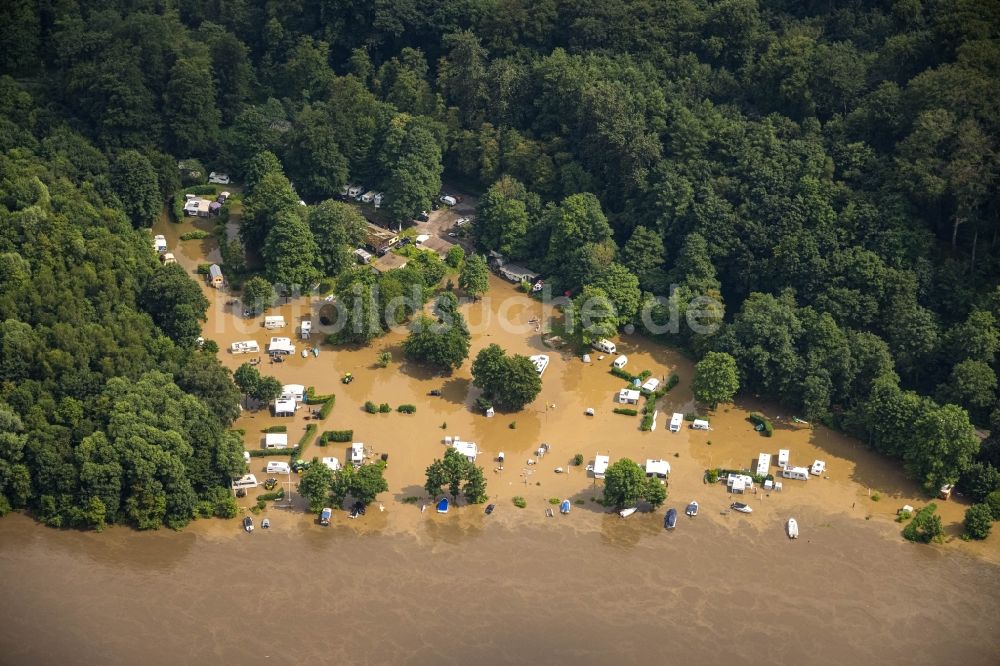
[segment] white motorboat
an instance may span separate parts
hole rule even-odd
[[[696,501],[692,501],[687,507],[685,512],[687,516],[692,517],[697,516],[699,508],[699,503]]]
[[[627,518],[637,511],[637,507],[629,507],[619,511],[619,515],[623,518]]]
[[[735,502],[731,505],[731,509],[739,512],[748,514],[752,513],[753,509],[748,505],[744,503],[739,502]]]
[[[786,526],[787,534],[790,539],[797,539],[799,535],[799,531],[798,527],[797,522],[794,518],[789,518]]]

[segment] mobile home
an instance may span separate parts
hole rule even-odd
[[[781,476],[785,478],[797,480],[808,480],[809,476],[809,470],[804,467],[797,467],[785,466],[781,472]]]
[[[452,447],[457,451],[464,456],[471,462],[475,462],[478,452],[477,445],[473,442],[467,442],[455,439],[457,440],[453,440]]]
[[[742,474],[729,474],[727,478],[727,487],[731,493],[742,494],[748,489],[752,489],[754,485],[753,478],[748,475]]]
[[[311,336],[312,323],[311,320],[305,320],[300,323],[300,336],[302,340],[309,340]]]
[[[339,459],[331,456],[332,457],[323,457],[320,462],[327,467],[332,471],[338,471],[341,467]]]
[[[770,461],[770,453],[760,453],[756,465],[756,474],[759,476],[765,476],[769,473]]]
[[[255,488],[258,487],[258,482],[254,474],[247,474],[238,479],[234,479],[232,483],[232,489],[234,490]]]
[[[264,448],[269,449],[282,449],[287,448],[288,442],[288,438],[286,433],[266,433],[265,436]]]
[[[281,474],[290,474],[291,471],[289,462],[277,461],[268,461],[266,468],[266,472],[270,474],[276,473]]]
[[[683,420],[683,413],[673,413],[671,419],[669,428],[671,432],[679,432],[682,426]]]
[[[699,419],[695,419],[693,422],[691,428],[699,430],[709,430],[710,428],[709,422],[707,420]]]
[[[616,397],[619,404],[637,404],[641,395],[638,390],[628,389],[621,389]]]
[[[280,315],[274,316],[265,316],[263,324],[264,328],[270,330],[284,327],[286,325],[284,317]]]
[[[363,463],[364,457],[364,444],[356,442],[352,443],[351,452],[351,462],[355,467],[359,467]]]
[[[300,402],[303,401],[305,388],[303,385],[295,384],[290,384],[282,386],[282,398],[295,400]]]
[[[167,242],[164,235],[155,235],[154,238],[154,250],[161,254],[165,253],[167,250]]]
[[[610,460],[608,456],[596,454],[592,470],[595,478],[603,479],[608,468]]]
[[[166,252],[161,255],[160,259],[163,265],[167,265],[176,264],[176,259],[174,253]]]
[[[657,389],[660,383],[659,379],[653,377],[649,377],[641,386],[642,390],[650,392],[655,392]]]
[[[274,414],[276,417],[283,416],[294,416],[297,407],[295,399],[284,399],[280,398],[274,401]]]
[[[259,346],[257,342],[253,340],[233,342],[230,350],[232,354],[236,354],[259,353]]]
[[[289,355],[295,353],[295,347],[287,337],[272,337],[268,346],[268,354],[282,354]]]

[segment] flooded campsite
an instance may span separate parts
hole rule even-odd
[[[950,539],[944,545],[918,546],[904,542],[893,519],[899,507],[927,502],[897,464],[824,427],[813,427],[769,404],[745,398],[710,413],[710,430],[670,429],[671,414],[692,411],[690,360],[639,335],[618,337],[616,355],[591,352],[589,362],[558,343],[559,313],[493,275],[485,298],[460,305],[472,332],[470,357],[492,342],[513,353],[548,355],[540,396],[520,413],[476,412],[469,362],[448,376],[405,361],[401,346],[405,331],[394,331],[365,347],[326,346],[319,311],[330,303],[320,294],[289,299],[258,317],[245,317],[234,295],[201,282],[211,305],[203,336],[218,343],[222,362],[232,369],[259,356],[261,373],[337,397],[333,410],[320,422],[307,404],[283,417],[265,407],[244,410],[237,423],[248,451],[262,451],[269,426],[284,425],[290,447],[315,423],[318,431],[352,430],[366,460],[385,459],[388,488],[358,521],[335,509],[329,527],[321,527],[296,490],[297,473],[268,474],[268,462],[289,462],[288,452],[250,459],[250,471],[260,480],[274,476],[287,495],[257,515],[271,526],[246,535],[238,519],[198,521],[181,533],[111,529],[102,534],[54,531],[15,516],[0,523],[0,572],[0,591],[13,609],[1,631],[8,659],[168,663],[215,654],[244,663],[272,662],[294,648],[299,660],[357,661],[362,647],[368,663],[526,662],[591,663],[652,658],[694,663],[717,662],[728,649],[751,650],[774,663],[870,663],[901,651],[917,632],[933,638],[906,663],[996,663],[1000,588],[996,540],[969,544],[956,538],[966,505],[960,497],[937,503]],[[599,503],[602,481],[593,474],[598,457],[668,462],[666,509],[700,505],[697,517],[681,516],[675,530],[663,530],[662,510],[622,518]],[[494,512],[463,502],[442,516],[423,489],[425,468],[455,440],[475,442]],[[665,382],[674,373],[681,381],[658,401],[656,430],[641,432],[640,417],[614,413],[624,382],[608,371],[617,355],[627,355],[629,368]],[[178,262],[193,274],[198,264],[215,259],[213,240],[179,241],[179,234],[199,223],[160,222],[154,232],[165,234]],[[752,484],[736,497],[724,482],[708,484],[706,469],[752,470],[763,452],[781,489]],[[306,460],[334,457],[348,465],[352,442],[320,445],[310,436],[299,456]],[[777,463],[781,449],[795,466],[825,462],[825,469],[802,480],[779,478]],[[273,336],[287,337],[296,350],[274,364],[264,350]],[[764,438],[747,418],[751,411],[763,412],[774,422],[774,436]],[[232,343],[256,341],[260,353],[231,354]],[[251,489],[239,502],[246,516],[261,490]],[[392,405],[391,413],[366,413],[365,401]],[[800,538],[786,538],[786,520],[796,517]],[[266,330],[263,316],[284,318],[284,327]],[[750,506],[750,515],[729,510],[735,500]],[[383,349],[393,356],[384,369],[375,360]],[[301,339],[302,321],[312,321],[310,340]],[[41,631],[54,625],[74,627],[73,633]],[[395,411],[403,403],[417,406],[413,415]]]

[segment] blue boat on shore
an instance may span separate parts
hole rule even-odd
[[[560,505],[560,511],[562,514],[566,514],[570,513],[571,507],[570,501],[568,499],[564,499]]]
[[[447,498],[442,498],[437,504],[436,508],[437,512],[443,514],[448,512],[449,508],[449,502]]]
[[[665,518],[664,523],[665,529],[671,530],[675,528],[677,519],[677,512],[675,508],[670,508],[667,512]]]

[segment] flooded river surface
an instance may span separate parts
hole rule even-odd
[[[284,423],[292,444],[315,422],[320,431],[350,429],[372,459],[386,453],[389,490],[357,521],[336,510],[331,528],[319,527],[295,490],[295,476],[281,478],[293,495],[288,504],[265,509],[273,528],[244,535],[238,521],[200,521],[182,532],[137,533],[120,527],[94,535],[46,529],[19,515],[0,520],[0,591],[8,613],[0,626],[1,663],[176,663],[180,661],[383,663],[606,663],[613,660],[706,663],[751,659],[779,663],[999,663],[1000,655],[1000,549],[997,534],[981,544],[957,540],[966,506],[962,498],[937,503],[950,540],[943,545],[917,546],[904,542],[894,518],[898,507],[928,502],[897,464],[828,429],[800,424],[774,406],[745,399],[711,413],[711,431],[668,432],[670,413],[690,411],[692,365],[678,353],[634,335],[616,340],[633,373],[646,369],[661,380],[676,372],[681,383],[658,401],[657,430],[641,433],[638,418],[612,413],[622,381],[609,374],[610,357],[593,354],[590,362],[542,342],[557,313],[493,276],[487,299],[461,305],[473,333],[469,362],[447,377],[405,361],[400,347],[406,331],[393,332],[362,349],[323,345],[318,310],[328,305],[319,297],[295,298],[266,313],[285,315],[286,328],[265,332],[261,318],[244,318],[232,294],[203,286],[212,304],[203,335],[219,343],[221,360],[232,370],[252,357],[229,354],[231,342],[253,339],[264,349],[271,335],[288,336],[302,349],[318,345],[319,353],[271,365],[262,351],[261,372],[336,395],[336,406],[325,422],[310,421],[307,406],[290,418],[275,418],[266,410],[245,412],[234,426],[244,429],[247,449],[261,449],[264,427]],[[522,412],[487,417],[471,408],[478,393],[471,383],[471,357],[494,341],[510,353],[550,355],[540,396]],[[623,520],[597,503],[602,483],[570,462],[578,452],[588,464],[596,455],[667,460],[671,466],[666,507]],[[423,488],[425,467],[445,452],[445,436],[478,442],[494,515],[461,502],[446,515],[437,515]],[[705,468],[751,468],[760,453],[771,453],[774,474],[778,449],[788,449],[795,466],[825,460],[826,473],[735,498],[721,485],[703,483]],[[154,233],[164,233],[179,263],[192,272],[215,253],[213,240],[178,241],[193,225],[160,222]],[[674,532],[663,530],[663,510],[700,501],[699,517],[682,519]],[[349,456],[347,443],[319,447],[311,440],[300,457]],[[756,409],[775,419],[775,435],[766,439],[745,418]],[[551,499],[573,501],[570,515],[547,517]],[[393,413],[370,415],[361,409],[366,400],[392,405]],[[308,317],[316,330],[312,341],[298,341],[298,322]],[[252,459],[250,471],[263,479],[267,460],[289,460],[286,455]],[[802,537],[792,542],[783,536],[785,520],[796,517]],[[734,499],[752,504],[752,516],[725,512]],[[393,353],[388,369],[375,366],[381,349]],[[413,416],[394,411],[399,404],[416,404]],[[518,510],[510,500],[519,494],[528,506]],[[245,512],[259,490],[240,502]]]

